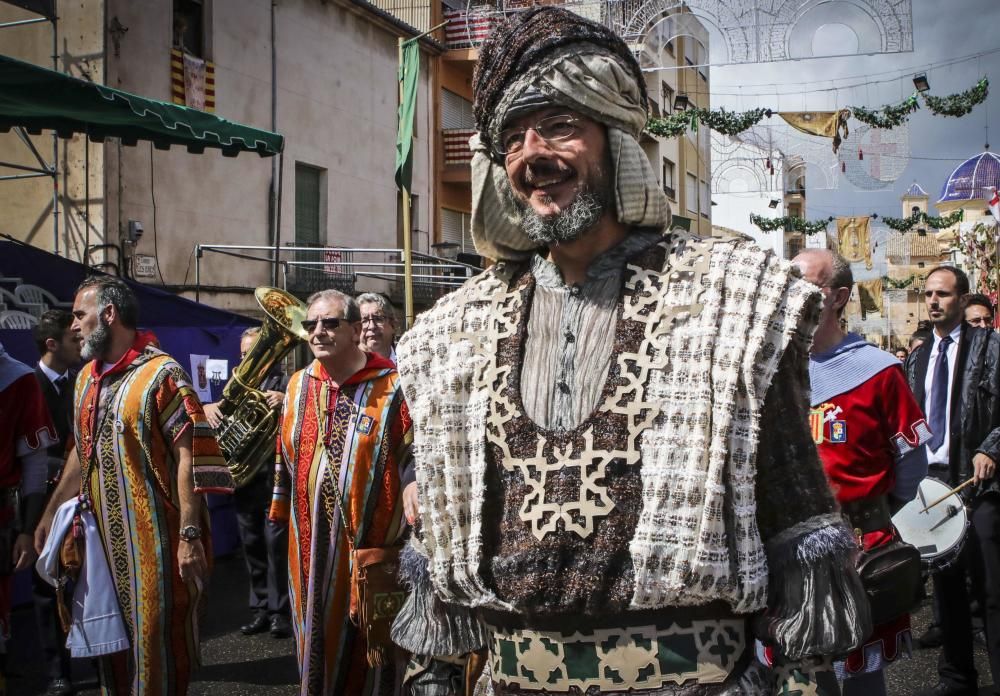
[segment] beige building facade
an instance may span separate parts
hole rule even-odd
[[[245,153],[232,159],[211,148],[198,156],[178,148],[162,152],[143,142],[129,148],[114,140],[86,145],[82,135],[59,143],[62,216],[58,238],[53,233],[50,178],[0,184],[0,200],[8,214],[4,230],[35,245],[92,264],[109,262],[138,277],[138,257],[155,257],[154,276],[137,278],[189,294],[193,292],[195,244],[272,245],[274,220],[279,220],[279,245],[399,248],[401,239],[397,223],[399,200],[394,175],[398,85],[398,39],[414,34],[398,20],[366,3],[311,0],[151,0],[90,0],[59,5],[60,71],[165,102],[171,99],[171,50],[178,42],[178,23],[187,31],[184,48],[215,64],[215,113],[232,121],[284,134],[284,156],[275,160]],[[415,250],[429,252],[434,221],[431,205],[438,144],[432,84],[436,48],[429,42],[423,48],[415,133],[413,175]],[[252,287],[271,282],[271,265],[210,254],[201,259],[203,302],[238,310],[253,310]],[[51,35],[44,24],[6,30],[4,49],[10,55],[51,68]],[[23,156],[21,144],[13,133],[0,135],[0,161]],[[90,205],[83,205],[82,164],[84,149],[89,149]],[[2,4],[0,21],[30,17],[29,13]],[[135,244],[127,244],[129,221],[138,222],[145,231]],[[90,214],[90,237],[77,230],[84,206]],[[50,135],[32,138],[40,152],[52,150]],[[281,189],[279,215],[272,216],[273,187]]]
[[[0,202],[7,213],[3,231],[38,247],[192,297],[197,283],[201,301],[234,311],[255,312],[252,288],[273,282],[272,264],[213,253],[196,254],[197,244],[261,247],[246,254],[267,260],[276,241],[283,261],[327,264],[308,267],[285,266],[276,282],[302,294],[330,284],[348,291],[381,290],[401,302],[399,279],[388,273],[367,273],[350,263],[398,261],[402,240],[400,198],[394,179],[398,98],[398,42],[449,21],[422,43],[416,116],[412,191],[413,249],[424,254],[474,254],[470,231],[471,191],[472,77],[479,43],[499,17],[484,21],[459,0],[417,3],[408,0],[161,0],[86,0],[59,4],[59,20],[1,29],[7,55],[162,102],[172,99],[171,51],[176,48],[213,65],[214,113],[229,120],[283,134],[285,153],[273,159],[245,153],[231,159],[213,148],[197,155],[180,148],[162,151],[145,142],[127,146],[115,139],[90,143],[82,136],[54,140],[49,132],[29,137],[33,147],[55,165],[56,175],[0,182]],[[709,107],[708,34],[693,15],[683,10],[660,20],[643,60],[653,115],[668,115],[682,104]],[[643,145],[678,218],[689,218],[692,231],[711,235],[711,146],[707,127],[670,139],[643,136]],[[0,161],[37,165],[33,152],[13,133],[0,134]],[[38,18],[26,11],[0,3],[0,23]],[[351,254],[293,251],[287,247],[329,247],[386,250]]]

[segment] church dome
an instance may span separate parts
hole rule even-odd
[[[989,151],[985,151],[965,161],[954,170],[942,188],[940,199],[938,203],[965,201],[990,197],[989,189],[993,187],[1000,187],[1000,156]]]

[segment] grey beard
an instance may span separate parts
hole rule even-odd
[[[577,196],[569,208],[557,214],[549,216],[540,216],[529,206],[522,205],[522,227],[525,234],[532,240],[544,246],[576,240],[596,225],[607,207],[603,199],[591,191],[582,191]]]
[[[110,326],[101,318],[99,321],[99,325],[94,331],[83,343],[81,347],[81,357],[85,360],[90,360],[97,359],[106,352],[111,342]]]

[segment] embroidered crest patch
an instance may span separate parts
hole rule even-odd
[[[831,422],[830,433],[830,443],[843,443],[847,442],[847,424],[845,420],[835,420]]]
[[[361,415],[358,420],[357,431],[363,434],[367,435],[371,433],[375,423],[375,419],[367,415]]]

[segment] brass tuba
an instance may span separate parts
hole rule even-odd
[[[306,306],[299,299],[280,289],[265,286],[255,289],[255,297],[266,315],[256,341],[235,369],[225,387],[219,406],[222,422],[217,430],[217,440],[238,488],[244,486],[262,469],[274,461],[276,436],[279,425],[279,414],[268,405],[263,392],[258,389],[274,366],[301,340],[307,340],[308,336],[300,324],[306,315]]]

